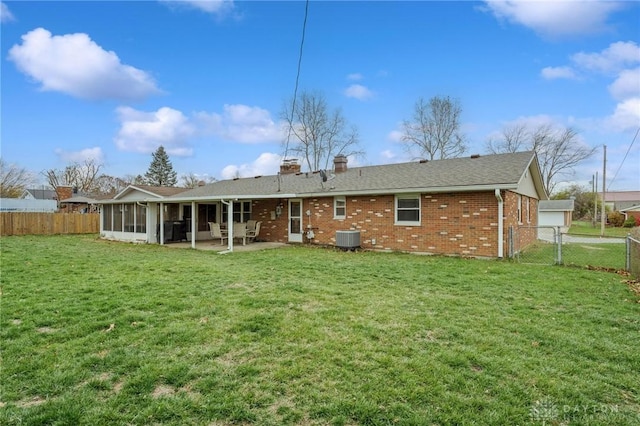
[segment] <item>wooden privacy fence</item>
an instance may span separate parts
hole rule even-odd
[[[4,212],[0,214],[0,236],[19,235],[41,235],[64,234],[77,234],[98,233],[100,229],[99,224],[99,214],[93,213],[89,214],[69,213],[43,213],[21,212]]]

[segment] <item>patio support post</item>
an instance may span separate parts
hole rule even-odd
[[[196,225],[197,219],[196,202],[192,200],[191,207],[191,218],[192,216],[191,225],[191,246],[194,250],[196,247],[196,235],[197,223]]]
[[[164,203],[160,202],[160,224],[159,222],[160,244],[164,246]]]
[[[221,254],[225,254],[233,252],[233,201],[226,201],[221,198],[220,202],[228,207],[227,212],[227,227],[228,235],[227,233],[228,246],[227,250],[219,253]]]

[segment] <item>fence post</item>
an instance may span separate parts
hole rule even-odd
[[[561,265],[562,263],[562,235],[560,229],[560,227],[554,227],[554,232],[557,236],[557,238],[555,238],[557,242],[557,255],[556,264]]]
[[[509,226],[508,235],[508,257],[511,259],[515,257],[514,254],[514,231],[513,226]]]
[[[631,235],[632,234],[628,233],[625,240],[626,250],[625,267],[625,271],[630,271],[631,265],[630,266],[631,260]]]

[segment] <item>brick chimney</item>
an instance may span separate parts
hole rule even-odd
[[[286,159],[281,163],[280,168],[280,174],[292,174],[299,173],[301,170],[301,165],[299,164],[297,159]]]
[[[334,159],[334,169],[335,173],[339,173],[346,172],[347,170],[347,157],[343,155],[337,155]]]
[[[59,202],[66,199],[72,198],[73,194],[73,190],[72,187],[68,186],[59,186],[55,188],[55,190],[56,194],[58,202]]]

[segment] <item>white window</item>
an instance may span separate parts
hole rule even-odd
[[[396,209],[395,220],[396,224],[403,225],[420,225],[420,196],[417,194],[409,195],[397,195],[395,199],[395,211]]]
[[[251,211],[252,201],[243,201],[241,202],[233,202],[233,222],[239,223],[240,222],[245,222],[251,219]],[[222,222],[227,222],[228,214],[228,210],[227,205],[223,204],[222,213]]]
[[[518,223],[522,224],[522,196],[518,194],[517,197],[517,217]]]
[[[334,197],[334,218],[339,219],[344,219],[346,216],[346,201],[344,196],[338,196]]]

